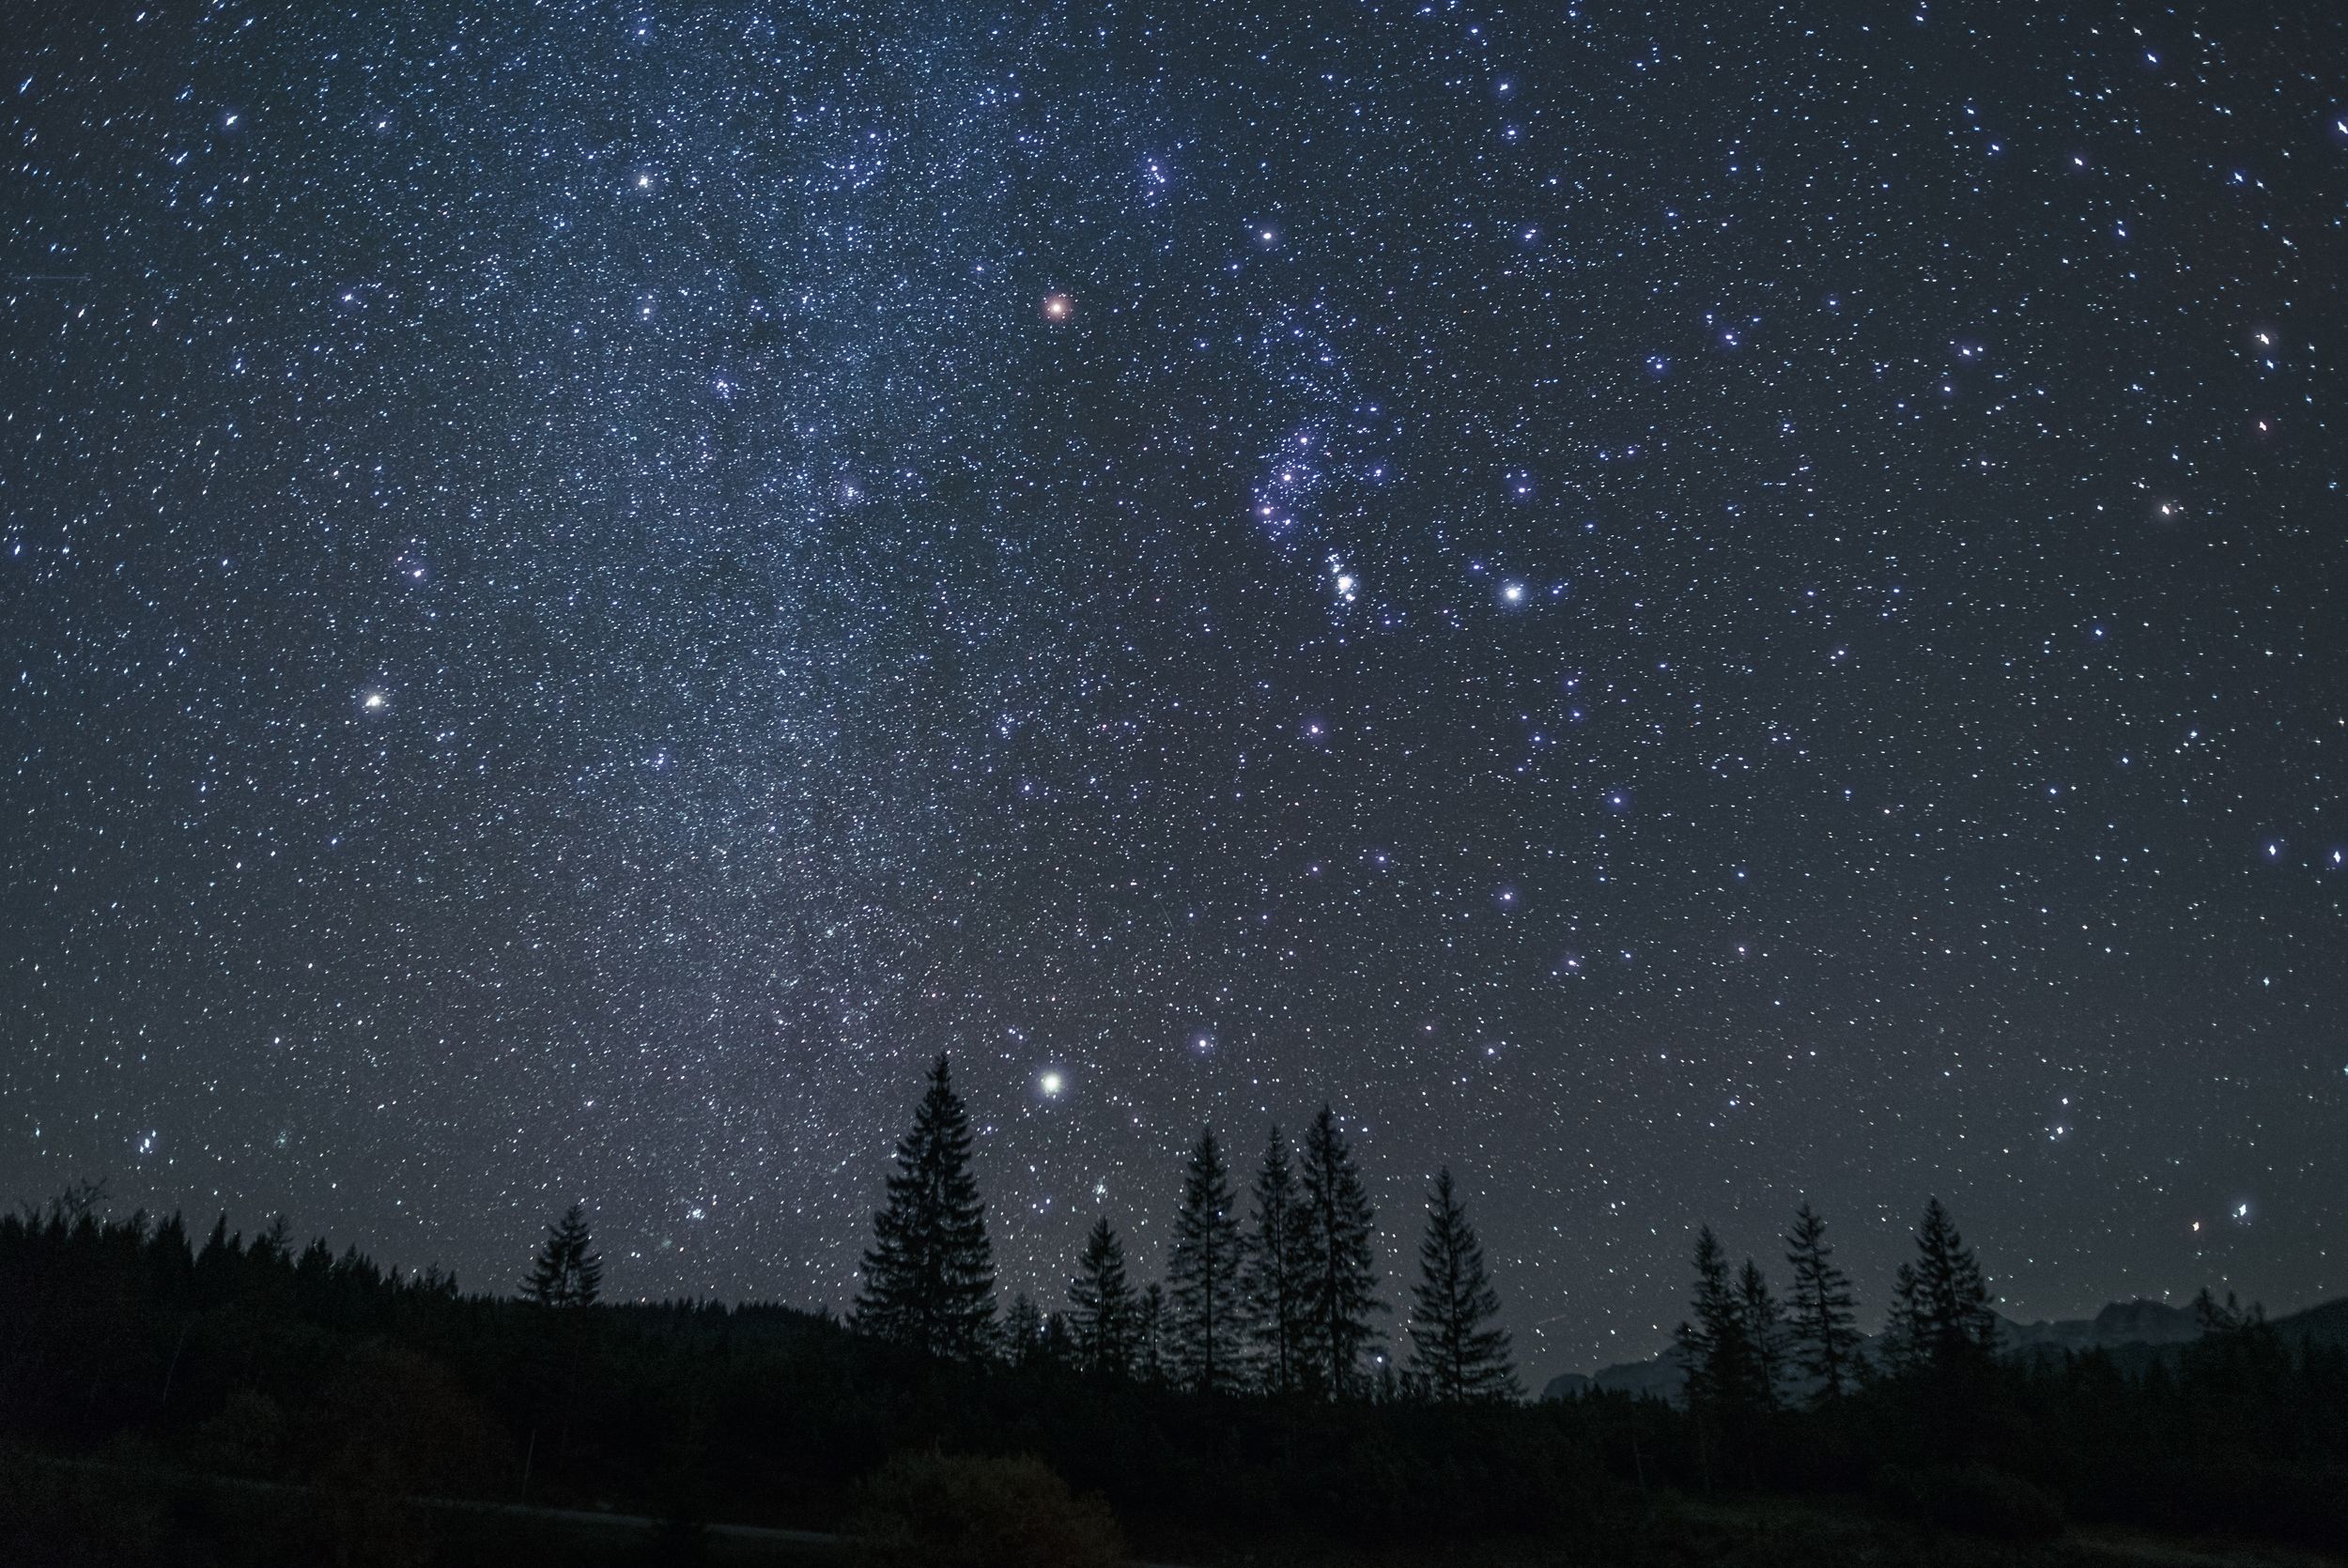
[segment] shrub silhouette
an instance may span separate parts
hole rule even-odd
[[[1124,1560],[1123,1542],[1105,1503],[1094,1496],[1076,1497],[1059,1476],[1037,1458],[954,1456],[933,1454],[897,1454],[862,1483],[849,1528],[856,1540],[856,1560],[866,1568],[1113,1568]]]

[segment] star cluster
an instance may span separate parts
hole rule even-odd
[[[2020,1316],[2225,1282],[2286,1303],[2341,1288],[2348,1099],[2342,431],[2348,25],[2319,8],[1117,3],[996,9],[961,5],[51,8],[7,38],[0,300],[0,1188],[31,1195],[97,1173],[125,1200],[295,1222],[502,1286],[548,1213],[592,1199],[617,1291],[846,1302],[886,1156],[931,1053],[950,1049],[973,1105],[1006,1283],[1055,1299],[1096,1211],[1154,1258],[1199,1124],[1239,1148],[1332,1100],[1357,1135],[1399,1268],[1434,1166],[1459,1171],[1536,1370],[1649,1352],[1675,1316],[1694,1223],[1761,1254],[1804,1196],[1828,1214],[1863,1284],[1886,1272],[1927,1191],[1948,1199]]]

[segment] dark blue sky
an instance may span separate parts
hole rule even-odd
[[[1458,1170],[1533,1375],[1648,1352],[1676,1317],[1695,1224],[1764,1256],[1805,1196],[1827,1214],[1873,1312],[1926,1194],[1947,1199],[2017,1316],[2217,1284],[2286,1306],[2347,1288],[2348,1084],[2342,445],[2348,29],[2317,8],[1362,5],[426,7],[427,22],[267,5],[54,7],[8,32],[0,190],[0,1192],[103,1175],[119,1201],[294,1226],[505,1287],[544,1218],[576,1195],[595,1206],[614,1289],[846,1304],[883,1165],[932,1052],[951,1050],[973,1107],[1005,1283],[1056,1299],[1095,1211],[1156,1264],[1187,1143],[1210,1121],[1243,1155],[1328,1099],[1356,1134],[1398,1268],[1436,1164]]]

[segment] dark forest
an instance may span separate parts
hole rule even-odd
[[[294,1237],[282,1219],[248,1237],[218,1219],[200,1238],[180,1218],[102,1218],[103,1191],[87,1186],[0,1221],[0,1510],[9,1561],[156,1563],[857,1560],[874,1562],[1352,1561],[1773,1561],[1791,1556],[2067,1560],[2088,1530],[2325,1549],[2348,1547],[2348,1302],[2278,1321],[2203,1292],[2193,1342],[2080,1354],[2002,1353],[1983,1264],[1935,1201],[1891,1290],[1885,1332],[1870,1337],[1818,1213],[1793,1216],[1783,1267],[1734,1266],[1706,1229],[1676,1346],[1686,1383],[1671,1400],[1596,1391],[1528,1403],[1518,1389],[1476,1233],[1445,1172],[1430,1193],[1421,1243],[1403,1282],[1373,1276],[1370,1215],[1344,1133],[1325,1112],[1292,1150],[1275,1130],[1244,1191],[1210,1133],[1189,1160],[1168,1279],[1137,1287],[1107,1222],[1095,1225],[1060,1301],[997,1303],[967,1119],[940,1058],[899,1155],[850,1319],[770,1305],[607,1301],[585,1209],[551,1223],[517,1291],[469,1293],[435,1268],[408,1271]]]

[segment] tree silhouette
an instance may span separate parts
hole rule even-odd
[[[1104,1216],[1097,1219],[1087,1237],[1076,1278],[1071,1285],[1067,1325],[1078,1363],[1089,1372],[1121,1376],[1131,1372],[1137,1304],[1127,1275],[1123,1248]]]
[[[1186,1168],[1168,1268],[1174,1359],[1179,1375],[1186,1385],[1206,1393],[1236,1387],[1240,1375],[1239,1231],[1228,1170],[1212,1130],[1203,1130]]]
[[[1039,1360],[1045,1364],[1066,1367],[1075,1360],[1074,1348],[1066,1315],[1063,1312],[1055,1310],[1044,1316],[1039,1340]]]
[[[1252,1212],[1244,1238],[1241,1284],[1256,1362],[1262,1386],[1268,1392],[1282,1395],[1296,1391],[1304,1374],[1304,1347],[1309,1326],[1305,1301],[1307,1222],[1302,1192],[1285,1139],[1276,1124],[1271,1130],[1263,1159],[1252,1187]]]
[[[1305,1216],[1300,1251],[1305,1264],[1304,1305],[1305,1363],[1321,1391],[1332,1398],[1347,1398],[1360,1391],[1359,1359],[1376,1336],[1369,1314],[1386,1309],[1375,1296],[1374,1218],[1348,1144],[1325,1104],[1306,1132],[1300,1173]]]
[[[278,1261],[292,1258],[290,1221],[282,1211],[275,1216],[268,1229],[255,1238],[248,1251],[248,1258],[257,1257],[265,1261]],[[585,1224],[579,1207],[575,1204],[565,1221],[566,1225],[574,1216],[579,1218],[579,1243],[583,1246],[585,1238]]]
[[[1751,1335],[1745,1303],[1732,1283],[1727,1256],[1708,1224],[1700,1230],[1694,1257],[1697,1284],[1691,1318],[1678,1326],[1675,1335],[1687,1362],[1687,1386],[1691,1407],[1717,1411],[1739,1411],[1758,1403],[1759,1364]]]
[[[533,1268],[523,1286],[524,1298],[540,1305],[558,1308],[581,1308],[594,1305],[599,1297],[602,1268],[599,1255],[592,1252],[592,1233],[581,1204],[573,1202],[558,1223],[548,1226],[547,1237],[534,1254]],[[282,1237],[271,1245],[282,1247]]]
[[[1140,1293],[1136,1308],[1134,1356],[1135,1372],[1147,1383],[1157,1385],[1165,1380],[1167,1369],[1165,1345],[1166,1311],[1166,1292],[1160,1283],[1152,1281]]]
[[[1943,1205],[1931,1197],[1916,1237],[1918,1254],[1914,1262],[1902,1264],[1896,1276],[1890,1332],[1894,1355],[1906,1368],[1944,1367],[1994,1349],[1997,1324],[1985,1277],[1971,1250],[1966,1246]]]
[[[1518,1532],[1583,1513],[1608,1470],[1644,1488],[1734,1476],[1738,1486],[1810,1493],[1881,1469],[1886,1499],[1930,1520],[2012,1538],[1984,1552],[2020,1561],[2066,1509],[2147,1530],[2250,1532],[2322,1553],[2337,1544],[2348,1436],[2348,1361],[2338,1302],[2272,1323],[2221,1293],[2195,1303],[2205,1335],[2153,1353],[2000,1360],[1960,1334],[1957,1364],[1877,1381],[1837,1408],[1778,1412],[1592,1397],[1531,1414],[1494,1405],[1318,1407],[1301,1400],[1176,1398],[1136,1382],[1064,1374],[1078,1360],[1065,1320],[1014,1308],[1004,1317],[1026,1369],[942,1367],[852,1334],[828,1314],[759,1304],[599,1302],[591,1313],[458,1296],[445,1274],[387,1268],[267,1224],[259,1234],[28,1207],[0,1211],[0,1364],[9,1440],[71,1453],[105,1441],[291,1489],[317,1488],[332,1517],[269,1509],[157,1510],[137,1484],[59,1491],[13,1483],[0,1463],[0,1533],[41,1561],[148,1560],[160,1540],[201,1560],[322,1560],[400,1517],[393,1499],[424,1489],[525,1501],[585,1496],[674,1518],[770,1510],[779,1474],[802,1506],[848,1513],[845,1456],[946,1442],[1048,1451],[1222,1558],[1244,1552],[1271,1528],[1302,1539],[1367,1528],[1399,1540],[1444,1535],[1463,1558],[1508,1558]],[[1690,1334],[1729,1313],[1750,1339],[1755,1293],[1710,1240]],[[1928,1322],[1936,1251],[1961,1285],[1967,1253],[1943,1218],[1909,1253],[1911,1316]],[[983,1492],[947,1499],[937,1523],[957,1530],[978,1512],[1015,1531],[1027,1528],[1018,1507]],[[1358,1383],[1386,1396],[1434,1391],[1429,1376],[1363,1357]],[[1705,1555],[1661,1517],[1660,1556]],[[134,1530],[80,1533],[120,1510],[140,1514]],[[1021,1563],[1051,1557],[1022,1532]],[[74,1530],[50,1549],[44,1520]],[[1245,1466],[1241,1492],[1215,1482]]]
[[[1758,1265],[1749,1257],[1742,1266],[1738,1280],[1738,1297],[1753,1360],[1753,1395],[1764,1408],[1776,1407],[1782,1377],[1784,1328],[1782,1310]]]
[[[1031,1299],[1023,1291],[1016,1293],[997,1321],[996,1329],[1001,1359],[1012,1366],[1024,1369],[1037,1365],[1043,1357],[1045,1324],[1043,1314]]]
[[[2218,1302],[2210,1287],[2204,1284],[2190,1304],[2189,1309],[2201,1332],[2205,1336],[2223,1336],[2263,1325],[2265,1320],[2263,1307],[2255,1303],[2247,1310],[2241,1306],[2236,1293],[2230,1290],[2223,1303]]]
[[[1413,1370],[1431,1396],[1444,1402],[1515,1398],[1522,1395],[1511,1366],[1509,1337],[1495,1322],[1500,1301],[1488,1278],[1481,1242],[1457,1196],[1449,1168],[1440,1170],[1434,1191],[1429,1194],[1427,1226],[1420,1249],[1420,1280],[1415,1289],[1410,1330]]]
[[[1787,1332],[1796,1368],[1817,1383],[1820,1400],[1838,1400],[1855,1380],[1860,1340],[1850,1278],[1831,1261],[1833,1250],[1824,1239],[1824,1222],[1806,1201],[1798,1212],[1785,1256],[1794,1277]]]
[[[981,1198],[969,1167],[972,1135],[965,1109],[951,1085],[948,1058],[942,1053],[935,1060],[913,1126],[896,1147],[897,1171],[888,1178],[888,1205],[874,1216],[874,1244],[864,1256],[864,1284],[855,1307],[857,1325],[866,1332],[941,1357],[967,1360],[983,1353],[992,1318],[995,1272]]]

